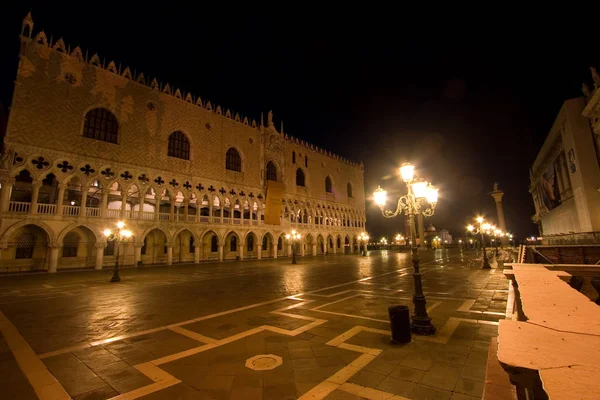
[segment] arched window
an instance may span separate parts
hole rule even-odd
[[[63,241],[63,246],[62,257],[77,257],[77,253],[79,240],[79,236],[74,232],[69,232],[65,237]]]
[[[195,251],[195,241],[193,236],[190,236],[189,241],[189,253],[194,253]]]
[[[332,193],[332,184],[331,179],[328,175],[325,180],[325,191],[328,193]]]
[[[305,186],[305,176],[303,171],[301,170],[303,169],[298,168],[296,172],[296,185],[299,186]]]
[[[308,167],[308,159],[306,155],[305,156],[305,167]]]
[[[265,251],[268,249],[268,240],[266,234],[263,238],[262,243],[262,250]]]
[[[230,240],[230,251],[235,252],[233,251],[237,251],[237,238],[236,236],[232,236]]]
[[[189,160],[189,153],[190,147],[189,140],[183,132],[179,131],[175,131],[169,136],[168,143],[168,156],[182,159]]]
[[[241,172],[241,158],[239,152],[234,148],[229,148],[226,154],[226,169],[234,171]]]
[[[218,240],[216,235],[213,235],[211,239],[211,252],[218,252]]]
[[[103,108],[95,108],[88,112],[85,117],[83,136],[89,138],[117,144],[118,136],[118,122],[115,116],[109,111]]]
[[[353,188],[351,183],[349,182],[348,181],[347,188],[347,192],[348,198],[352,198],[353,196]]]
[[[292,163],[294,163],[295,165],[296,161],[296,154],[294,150],[292,153]]]
[[[282,237],[279,237],[278,239],[277,248],[278,250],[282,250],[283,246],[283,242]]]
[[[30,233],[23,233],[18,237],[16,245],[16,253],[15,258],[20,259],[25,259],[32,258],[33,254],[35,239],[34,235]]]
[[[144,238],[143,246],[141,248],[141,255],[146,255],[147,249],[147,238]]]
[[[339,237],[337,239],[337,248],[341,248],[341,241]]]
[[[247,240],[247,251],[250,252],[254,250],[254,242],[253,237],[254,236],[250,235]]]
[[[269,161],[266,165],[266,180],[275,181],[277,181],[277,170],[273,162]]]

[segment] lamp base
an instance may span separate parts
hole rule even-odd
[[[421,317],[414,315],[411,318],[411,331],[417,335],[421,335],[428,336],[436,334],[436,327],[431,323],[431,318],[427,317]]]
[[[121,280],[119,275],[114,274],[111,279],[110,282],[120,282]]]

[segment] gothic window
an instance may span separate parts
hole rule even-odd
[[[103,108],[96,108],[89,111],[86,115],[85,119],[83,136],[89,138],[116,144],[118,137],[118,122],[115,116],[109,111]]]
[[[32,258],[33,254],[35,239],[33,234],[29,233],[23,233],[18,237],[16,245],[16,253],[15,258],[20,259],[25,259]]]
[[[308,159],[306,155],[305,158],[305,167],[308,167]]]
[[[332,185],[331,178],[328,176],[327,175],[325,182],[325,191],[328,193],[332,193]]]
[[[189,241],[189,253],[194,253],[195,251],[195,244],[194,237],[192,236],[190,236]]]
[[[232,148],[229,148],[226,154],[226,169],[234,171],[241,172],[241,158],[239,153],[236,149]]]
[[[353,188],[351,183],[349,182],[348,181],[347,188],[347,192],[348,198],[352,198],[353,196]]]
[[[301,170],[303,169],[298,168],[296,172],[296,185],[304,187],[305,185],[305,176],[303,171]]]
[[[341,241],[339,237],[337,239],[337,247],[338,249],[341,248]]]
[[[77,253],[79,240],[79,236],[74,232],[69,232],[65,237],[63,241],[63,246],[62,257],[77,257]]]
[[[262,246],[262,250],[265,251],[268,249],[268,241],[266,235],[263,237]]]
[[[254,250],[254,243],[253,236],[249,236],[247,240],[247,251],[250,252]]]
[[[141,255],[146,255],[147,247],[147,238],[144,238],[143,246],[141,248]]]
[[[216,235],[213,235],[211,239],[211,252],[218,252],[218,240]]]
[[[104,256],[113,256],[114,254],[115,246],[115,242],[113,241],[109,241],[108,240],[107,245],[104,249],[103,254],[104,252]]]
[[[295,164],[296,162],[296,154],[294,150],[292,153],[292,163]]]
[[[179,131],[175,131],[169,136],[168,143],[168,156],[182,159],[189,160],[189,155],[190,145],[188,139],[183,132]]]
[[[232,236],[230,240],[230,251],[233,252],[237,251],[237,238],[236,236]]]
[[[266,180],[275,181],[277,181],[277,171],[275,166],[273,162],[269,161],[266,166]]]
[[[278,250],[282,250],[283,246],[283,241],[281,237],[278,238],[277,248]]]

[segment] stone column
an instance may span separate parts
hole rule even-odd
[[[506,232],[506,226],[504,214],[503,209],[502,198],[504,193],[500,190],[498,190],[490,193],[490,195],[494,198],[496,206],[497,214],[497,219],[499,227],[503,232]]]
[[[138,265],[138,263],[141,259],[141,248],[143,247],[143,243],[135,243],[133,244],[134,250],[134,266],[137,267]]]
[[[312,245],[312,255],[315,256],[317,255],[317,245],[318,244],[314,243]]]
[[[106,218],[108,209],[108,198],[110,189],[108,188],[103,188],[102,201],[101,207],[100,214],[102,218]]]
[[[65,184],[59,182],[58,187],[58,193],[57,200],[56,215],[62,215],[63,213],[64,194],[65,192]]]
[[[291,257],[292,255],[293,247],[292,249],[292,244],[290,243],[288,243],[288,249],[287,253],[288,257]]]
[[[175,196],[171,196],[170,199],[170,206],[169,219],[170,221],[174,221],[174,216],[175,204],[174,200],[176,200],[176,198]]]
[[[9,208],[10,198],[13,183],[14,179],[8,179],[1,181],[0,196],[0,212],[7,212]]]
[[[82,194],[81,201],[79,217],[86,217],[87,215],[87,200],[88,192],[89,188],[86,186],[87,187],[82,187]],[[59,193],[59,198],[60,196],[60,191]],[[57,208],[58,210],[58,205]]]
[[[200,262],[200,252],[202,244],[195,243],[194,246],[194,263],[197,264]]]
[[[173,248],[172,244],[168,243],[167,246],[167,266],[173,265],[172,264],[173,252]]]
[[[243,260],[244,252],[244,243],[239,243],[239,245],[238,252],[240,261]]]
[[[60,246],[58,243],[54,243],[47,246],[50,248],[50,255],[49,259],[48,272],[51,273],[56,273],[57,271],[58,254]]]
[[[262,245],[261,243],[258,247],[257,245],[257,258],[258,260],[262,259]]]
[[[103,266],[103,262],[104,250],[106,243],[96,243],[95,246],[96,250],[95,265],[95,269],[97,270],[101,270]]]
[[[418,214],[417,218],[418,230],[418,234],[419,240],[420,242],[419,247],[424,248],[426,247],[425,243],[424,232],[424,218],[423,214]]]
[[[184,222],[186,223],[188,222],[189,204],[189,199],[186,198],[184,201]]]
[[[219,261],[223,261],[224,259],[224,244],[219,243],[218,246],[218,257]]]
[[[160,203],[161,199],[161,195],[157,193],[155,193],[155,211],[154,209],[155,214],[154,217],[155,221],[159,221]]]
[[[35,214],[37,214],[38,202],[39,191],[41,184],[37,184],[39,183],[35,181],[32,181],[32,195],[30,213]]]
[[[305,255],[305,244],[304,242],[300,242],[299,244],[300,248],[300,256],[304,257]]]
[[[368,249],[368,244],[365,240],[364,246],[363,244],[364,248],[365,255],[367,253]]]

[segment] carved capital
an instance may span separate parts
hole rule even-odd
[[[99,242],[95,244],[95,248],[102,248],[102,249],[106,247],[107,245],[107,243],[105,242]]]
[[[53,243],[48,243],[47,247],[51,249],[56,248],[61,248],[63,247],[63,243],[59,243],[55,242]]]

